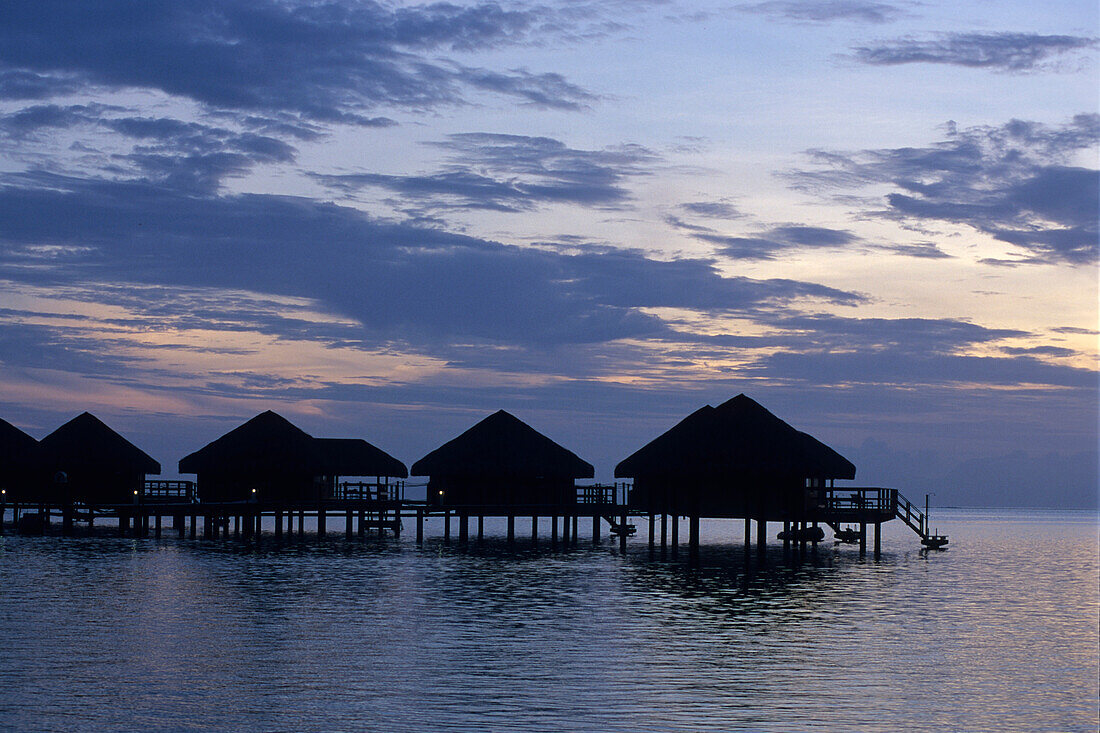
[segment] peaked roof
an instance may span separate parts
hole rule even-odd
[[[745,475],[793,476],[850,479],[855,477],[855,466],[838,453],[811,436],[797,430],[745,395],[740,394],[717,407],[704,406],[618,464],[615,470],[615,477],[688,475],[714,477]]]
[[[59,470],[102,470],[115,471],[121,468],[132,469],[147,474],[160,474],[161,470],[159,463],[113,430],[89,412],[85,412],[58,428],[41,440],[41,445],[53,467]]]
[[[26,470],[34,468],[38,465],[41,458],[42,449],[38,441],[23,431],[0,418],[0,472]]]
[[[405,478],[409,474],[404,464],[380,449],[361,439],[323,438],[315,438],[317,448],[320,450],[324,464],[324,473],[328,475],[349,476],[384,476]]]
[[[595,475],[593,466],[507,412],[501,410],[482,420],[455,438],[426,455],[413,465],[411,471],[413,475],[505,476],[537,476],[571,478],[589,478]]]
[[[332,475],[353,475],[408,476],[405,466],[387,453],[361,439],[316,439],[276,413],[269,410],[257,415],[204,447],[179,461],[179,472],[196,473],[229,469],[234,472],[255,472],[290,471]]]

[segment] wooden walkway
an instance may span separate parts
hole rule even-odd
[[[637,532],[633,519],[646,519],[651,550],[659,542],[662,553],[678,554],[680,524],[667,514],[631,509],[625,489],[600,485],[578,487],[576,504],[433,506],[426,502],[401,498],[403,492],[377,484],[343,485],[333,498],[309,501],[265,502],[261,501],[199,502],[192,482],[149,482],[130,504],[7,503],[0,493],[0,535],[12,525],[21,532],[46,534],[58,517],[62,535],[72,534],[77,522],[92,528],[98,520],[115,519],[121,536],[159,536],[170,530],[182,537],[213,539],[231,535],[245,538],[262,537],[265,518],[272,526],[275,539],[305,535],[307,519],[314,523],[316,535],[325,536],[331,520],[343,518],[346,537],[363,536],[372,530],[400,535],[404,520],[414,521],[417,542],[424,542],[425,520],[443,518],[444,541],[449,541],[455,521],[459,543],[483,538],[485,517],[507,518],[507,541],[515,541],[518,521],[530,522],[530,537],[537,543],[540,520],[549,520],[551,545],[561,543],[577,543],[581,518],[589,522],[593,542],[600,542],[603,523],[625,552],[628,538]],[[868,530],[873,530],[873,550],[876,558],[881,556],[881,525],[898,517],[926,543],[947,538],[929,533],[927,515],[893,489],[873,487],[819,489],[821,500],[798,516],[782,519],[784,551],[813,551],[824,535],[819,525],[831,526],[835,540],[859,544],[861,553],[867,552]],[[757,554],[762,557],[767,544],[768,518],[743,518],[746,553],[752,548],[752,523],[755,519]],[[688,552],[694,559],[698,556],[699,522],[704,516],[688,514]]]

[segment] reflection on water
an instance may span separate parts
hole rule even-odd
[[[1095,514],[940,512],[937,518],[954,545],[948,552],[925,553],[905,527],[887,525],[881,562],[859,557],[857,549],[825,543],[802,563],[787,562],[774,538],[764,567],[746,558],[734,523],[703,522],[702,568],[651,557],[644,539],[633,538],[625,557],[607,540],[593,548],[583,525],[577,546],[553,550],[545,539],[506,545],[503,523],[486,520],[487,540],[464,547],[432,537],[419,549],[411,539],[262,542],[120,539],[108,533],[75,539],[0,537],[0,730],[251,730],[524,731],[881,730],[921,729],[1094,731],[1097,727],[1098,559]]]

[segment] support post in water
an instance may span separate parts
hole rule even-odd
[[[881,560],[881,522],[874,522],[874,560]]]
[[[416,511],[416,540],[417,544],[423,544],[424,538],[424,511],[418,508]]]
[[[762,518],[757,521],[757,544],[758,560],[761,564],[765,562],[766,556],[767,530],[767,521]]]
[[[507,539],[508,543],[513,543],[515,536],[515,514],[508,514],[507,519]]]

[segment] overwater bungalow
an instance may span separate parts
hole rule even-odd
[[[507,412],[501,410],[482,420],[455,438],[429,453],[412,465],[412,475],[429,477],[427,498],[429,505],[443,507],[468,506],[560,506],[576,503],[575,479],[594,477],[593,466]]]
[[[133,503],[134,493],[143,491],[146,475],[160,475],[160,464],[90,413],[85,412],[63,425],[42,439],[41,444],[49,471],[50,485],[47,492],[62,499],[80,501],[91,504],[110,504]]]
[[[0,497],[0,502],[24,502],[37,500],[43,497],[46,468],[42,459],[42,450],[39,442],[29,435],[0,418],[0,491],[4,492]]]
[[[404,464],[366,441],[358,439],[321,439],[313,437],[273,411],[265,411],[179,461],[179,473],[197,475],[198,494],[206,502],[238,501],[256,499],[267,501],[310,501],[333,498],[340,476],[375,476],[383,486],[390,477],[405,478],[408,474]]]
[[[634,479],[629,506],[637,511],[711,517],[750,517],[763,520],[794,520],[813,514],[821,504],[825,489],[836,479],[853,479],[857,468],[837,452],[806,433],[797,430],[742,393],[717,407],[704,406],[615,466],[615,477]]]

